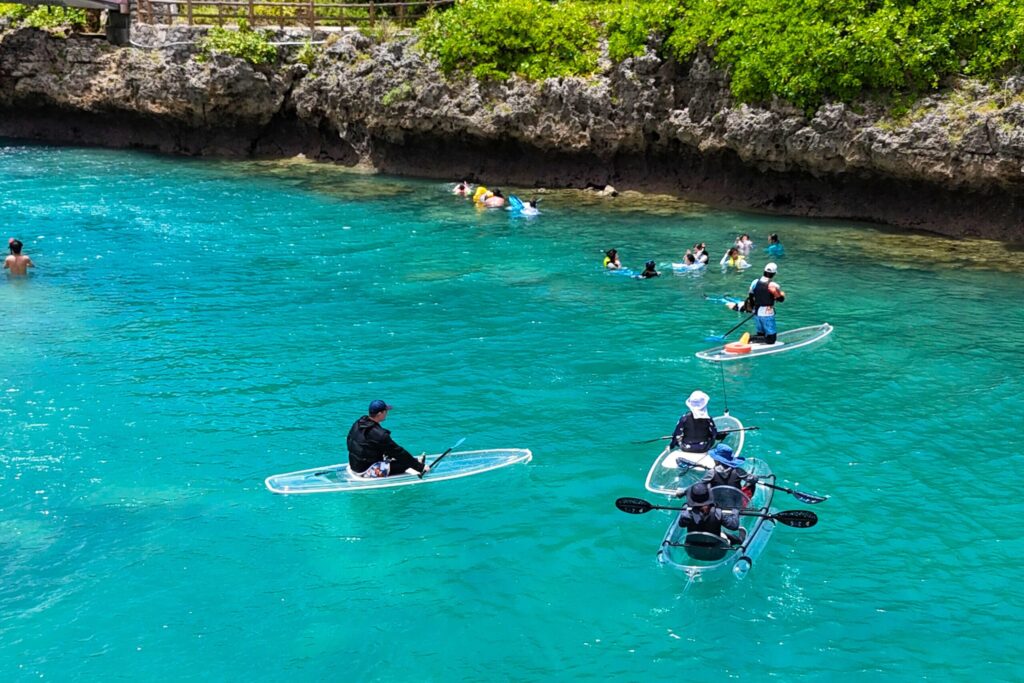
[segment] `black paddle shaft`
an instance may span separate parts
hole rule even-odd
[[[771,514],[750,510],[736,510],[737,514],[748,516],[754,516],[772,520],[796,528],[808,528],[816,525],[818,518],[814,512],[806,510],[786,510]],[[616,508],[631,514],[643,514],[655,509],[670,510],[682,510],[689,509],[685,507],[663,506],[654,505],[643,499],[629,497],[623,497],[616,500]]]

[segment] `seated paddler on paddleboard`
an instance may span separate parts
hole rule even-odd
[[[382,400],[374,400],[369,405],[367,414],[359,418],[351,427],[347,437],[350,469],[359,476],[375,478],[404,474],[411,469],[418,473],[427,473],[430,468],[425,463],[425,458],[417,459],[392,439],[390,431],[381,425],[387,416],[392,407]]]
[[[717,428],[713,419],[708,414],[709,395],[697,389],[685,401],[688,411],[681,416],[672,435],[669,447],[687,452],[703,453],[708,451],[713,445],[718,436]]]

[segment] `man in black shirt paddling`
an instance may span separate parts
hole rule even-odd
[[[347,437],[347,446],[349,454],[349,466],[353,472],[365,477],[374,478],[403,474],[410,468],[422,474],[430,471],[424,460],[418,460],[405,449],[393,441],[388,430],[379,424],[387,417],[388,411],[393,407],[381,400],[374,400],[369,405],[368,414],[359,418],[351,427]]]

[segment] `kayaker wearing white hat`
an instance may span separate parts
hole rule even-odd
[[[689,452],[707,452],[713,445],[718,435],[717,428],[713,420],[708,413],[709,396],[703,391],[693,391],[685,403],[690,410],[681,416],[673,433],[670,443],[671,448]]]
[[[712,488],[719,486],[728,486],[739,489],[746,495],[748,499],[753,497],[756,484],[759,480],[757,476],[746,471],[743,467],[746,459],[742,456],[736,457],[732,448],[726,444],[718,444],[707,453],[717,464],[701,479]]]
[[[678,520],[679,526],[686,528],[688,532],[703,532],[726,538],[731,544],[736,545],[740,544],[745,536],[745,530],[741,531],[739,537],[721,532],[723,527],[733,530],[740,530],[739,514],[734,511],[725,512],[715,505],[710,488],[705,482],[701,481],[693,484],[686,492],[687,506],[680,514]]]

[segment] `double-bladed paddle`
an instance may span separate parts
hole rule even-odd
[[[808,528],[817,525],[818,517],[814,512],[807,510],[786,510],[771,514],[753,510],[735,510],[738,515],[754,516],[772,520],[796,528]],[[616,508],[631,514],[643,514],[652,510],[679,510],[690,509],[685,507],[659,506],[642,499],[629,497],[621,497],[616,500]]]
[[[459,440],[451,447],[445,451],[432,462],[430,463],[429,467],[432,469],[436,464],[453,450],[462,444],[466,440],[464,437]],[[419,473],[419,478],[422,479],[424,475],[424,471]]]
[[[719,435],[724,435],[737,432],[759,430],[759,426],[753,426],[749,427],[727,430],[723,430],[716,433]],[[640,441],[633,441],[632,444],[644,444],[651,443],[663,440],[668,440],[672,438],[672,436],[662,436],[657,438]]]
[[[791,494],[798,500],[810,504],[815,504],[823,502],[829,498],[829,496],[822,496],[799,491],[759,480],[759,483],[769,488],[785,492]],[[677,458],[677,465],[685,470],[692,469],[697,469],[709,471],[709,467],[685,461],[681,464]]]

